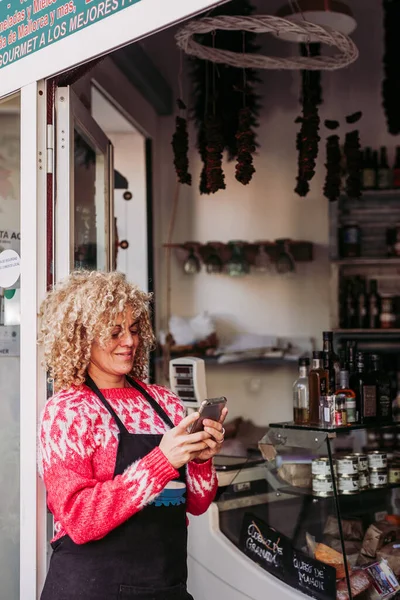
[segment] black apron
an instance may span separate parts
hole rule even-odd
[[[183,490],[170,490],[166,487],[154,501],[99,540],[80,545],[74,543],[69,536],[64,536],[52,544],[53,552],[41,600],[121,600],[125,599],[146,600],[194,600],[186,590],[187,570],[187,531],[185,502]],[[86,384],[94,392],[117,423],[119,431],[119,441],[114,476],[121,474],[135,461],[143,457],[160,444],[162,434],[130,434],[91,378],[87,377]],[[153,409],[170,428],[174,427],[173,422],[160,406],[141,385],[129,378],[129,383],[147,399]],[[179,482],[186,483],[185,466],[179,470]]]

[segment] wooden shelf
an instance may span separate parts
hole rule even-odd
[[[263,358],[244,360],[237,361],[219,362],[216,356],[209,357],[205,356],[201,356],[205,362],[207,366],[230,367],[238,366],[259,367],[273,367],[294,366],[296,369],[298,365],[298,359],[278,358]],[[160,364],[163,360],[162,356],[156,358],[155,362]],[[171,359],[178,358],[175,356],[171,356]]]
[[[333,332],[338,334],[361,335],[379,335],[392,334],[396,334],[400,335],[400,328],[384,329],[342,329],[338,328],[333,330]]]
[[[376,257],[362,257],[358,258],[331,259],[332,263],[337,265],[348,266],[400,266],[400,258]]]
[[[193,249],[203,263],[207,263],[208,258],[215,253],[220,257],[222,264],[226,264],[230,259],[232,255],[232,245],[228,243],[224,243],[216,241],[211,241],[203,244],[195,241],[189,241],[182,243],[164,244],[164,248],[174,248],[183,260],[187,257],[188,253]],[[241,241],[244,259],[251,265],[255,265],[255,260],[261,245],[274,263],[279,255],[280,250],[283,246],[277,241],[265,241],[262,240],[253,242]],[[309,262],[313,260],[313,242],[303,241],[288,240],[288,249],[296,262]]]

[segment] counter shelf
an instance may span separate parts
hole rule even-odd
[[[390,542],[376,552],[377,557],[364,558],[365,533],[372,524],[398,512],[400,508],[400,483],[377,489],[369,489],[353,495],[339,495],[335,480],[333,480],[333,496],[317,497],[312,490],[311,463],[314,458],[323,456],[328,458],[329,467],[332,473],[335,454],[340,451],[344,438],[347,449],[351,443],[353,452],[362,452],[368,432],[366,427],[338,428],[331,430],[299,427],[290,423],[272,424],[259,444],[263,458],[233,457],[218,458],[217,471],[220,485],[216,501],[219,513],[219,528],[236,548],[268,572],[288,585],[317,600],[351,600],[355,598],[362,600],[397,597],[395,593],[388,595],[372,595],[371,586],[360,595],[354,593],[356,573],[365,586],[369,583],[364,570],[355,568],[357,563],[380,561],[382,552],[387,553]],[[400,550],[394,549],[388,560],[400,579]],[[388,523],[381,527],[390,530],[389,540],[400,540],[400,527]],[[341,564],[334,566],[334,558],[342,558]],[[316,544],[325,544],[318,547],[319,552],[312,554]],[[303,564],[307,574],[296,566]],[[338,554],[331,553],[329,549],[335,550]]]

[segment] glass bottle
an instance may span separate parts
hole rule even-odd
[[[338,355],[334,352],[333,345],[333,332],[329,331],[323,331],[323,352],[329,355],[331,361],[335,376],[335,389],[332,391],[334,392],[339,382],[340,363]]]
[[[334,364],[333,352],[325,351],[323,354],[323,360],[324,368],[327,374],[328,384],[325,395],[320,397],[320,404],[323,408],[323,425],[328,428],[335,426],[336,410],[335,401],[336,379],[335,362]],[[323,332],[327,334],[331,332]]]
[[[391,171],[389,167],[387,156],[387,151],[386,147],[380,147],[380,157],[378,169],[377,174],[377,185],[378,189],[391,189]]]
[[[226,265],[226,270],[228,274],[233,277],[240,277],[248,274],[250,270],[250,266],[244,255],[244,243],[240,241],[231,241],[227,243],[231,250],[231,257]]]
[[[376,421],[377,415],[376,386],[373,379],[370,374],[367,373],[365,367],[365,359],[362,352],[357,352],[356,370],[350,378],[350,389],[354,390],[356,397],[356,415],[357,423],[368,424]]]
[[[370,280],[369,284],[368,305],[368,325],[370,329],[378,329],[380,326],[380,317],[381,301],[380,297],[378,293],[377,280]]]
[[[366,329],[368,325],[368,312],[367,308],[368,306],[368,302],[366,290],[366,284],[365,279],[360,277],[358,280],[358,289],[356,299],[356,315],[357,319],[356,328],[361,329]]]
[[[294,423],[300,425],[304,425],[309,423],[310,412],[309,397],[309,378],[308,380],[310,362],[308,358],[304,357],[299,359],[299,378],[294,382],[293,389],[293,399],[294,419]]]
[[[355,328],[356,321],[356,317],[355,300],[353,290],[353,282],[347,279],[345,293],[343,301],[343,309],[344,313],[343,318],[343,325],[345,329],[351,329]]]
[[[277,273],[281,275],[289,275],[294,273],[296,269],[295,261],[291,253],[290,244],[290,239],[277,239],[276,242],[277,246],[276,269]]]
[[[364,190],[369,190],[375,188],[375,173],[373,168],[372,149],[369,147],[367,147],[364,154],[362,174],[362,185]]]
[[[393,169],[393,187],[397,189],[400,188],[400,147],[396,147],[396,157]]]
[[[394,313],[394,307],[393,296],[386,295],[382,297],[381,303],[380,324],[381,329],[392,329],[395,325],[396,317]]]
[[[351,340],[347,340],[346,345],[346,361],[348,368],[349,376],[350,376],[355,372],[356,368],[357,341]]]
[[[392,423],[392,394],[390,377],[381,369],[380,357],[376,354],[372,354],[370,357],[371,365],[371,375],[373,383],[376,385],[377,407],[377,418],[380,423]]]
[[[185,261],[183,267],[184,273],[188,275],[192,275],[196,274],[200,272],[201,266],[199,258],[196,256],[194,247],[190,247],[189,251],[189,255]]]
[[[263,242],[255,242],[258,248],[257,253],[254,260],[254,268],[256,272],[263,273],[267,273],[271,272],[272,268],[272,263],[271,258],[269,254],[266,250],[267,244]]]
[[[218,251],[220,244],[218,243],[208,243],[206,247],[210,251],[205,261],[206,272],[209,274],[218,274],[222,272],[223,266],[222,260],[220,256]]]
[[[323,352],[317,351],[313,352],[312,368],[309,373],[309,393],[310,415],[310,424],[315,425],[320,425],[323,421],[323,414],[320,414],[320,398],[326,395],[328,388],[328,374],[323,366]]]
[[[374,183],[372,189],[377,189],[378,169],[379,165],[378,156],[378,151],[373,151],[372,158],[372,167],[374,175]]]
[[[357,422],[356,407],[356,395],[354,391],[350,389],[349,382],[349,373],[346,367],[340,370],[339,381],[339,387],[335,395],[335,400],[336,404],[340,403],[344,403],[345,409],[344,413],[342,416],[342,425],[352,425]]]

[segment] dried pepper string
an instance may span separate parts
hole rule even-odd
[[[208,193],[214,193],[221,189],[225,189],[226,187],[224,174],[222,168],[222,161],[224,146],[223,136],[221,132],[221,124],[219,119],[215,115],[206,117],[205,126],[205,141],[206,145],[205,166],[205,176],[206,188]]]
[[[189,145],[189,139],[187,127],[187,119],[178,115],[175,121],[176,126],[174,134],[173,133],[172,143],[174,158],[174,165],[178,180],[182,184],[192,185],[192,177],[189,171],[189,161],[188,157]],[[186,107],[182,100],[178,99],[178,106],[181,111],[186,110]]]
[[[255,171],[253,164],[253,156],[252,156],[256,149],[254,132],[251,128],[251,113],[249,108],[245,107],[240,110],[239,115],[239,127],[236,135],[238,152],[235,178],[244,185],[248,184],[250,182]]]
[[[339,140],[339,135],[332,135],[327,137],[326,150],[326,175],[324,189],[324,196],[330,200],[328,201],[334,201],[338,199],[340,195],[341,185],[341,154]]]
[[[319,72],[302,71],[302,91],[301,95],[302,107],[302,117],[296,121],[301,122],[300,131],[296,139],[296,146],[298,153],[298,168],[297,183],[295,191],[299,196],[303,197],[307,195],[309,191],[309,182],[314,176],[320,138],[318,133],[320,121],[318,107],[322,102],[321,76]],[[303,55],[307,55],[316,56],[320,54],[320,44],[301,44],[301,51]]]
[[[362,164],[362,157],[359,133],[357,129],[346,134],[345,141],[344,151],[346,159],[347,170],[346,189],[346,194],[351,198],[360,198],[362,195],[361,176]]]

